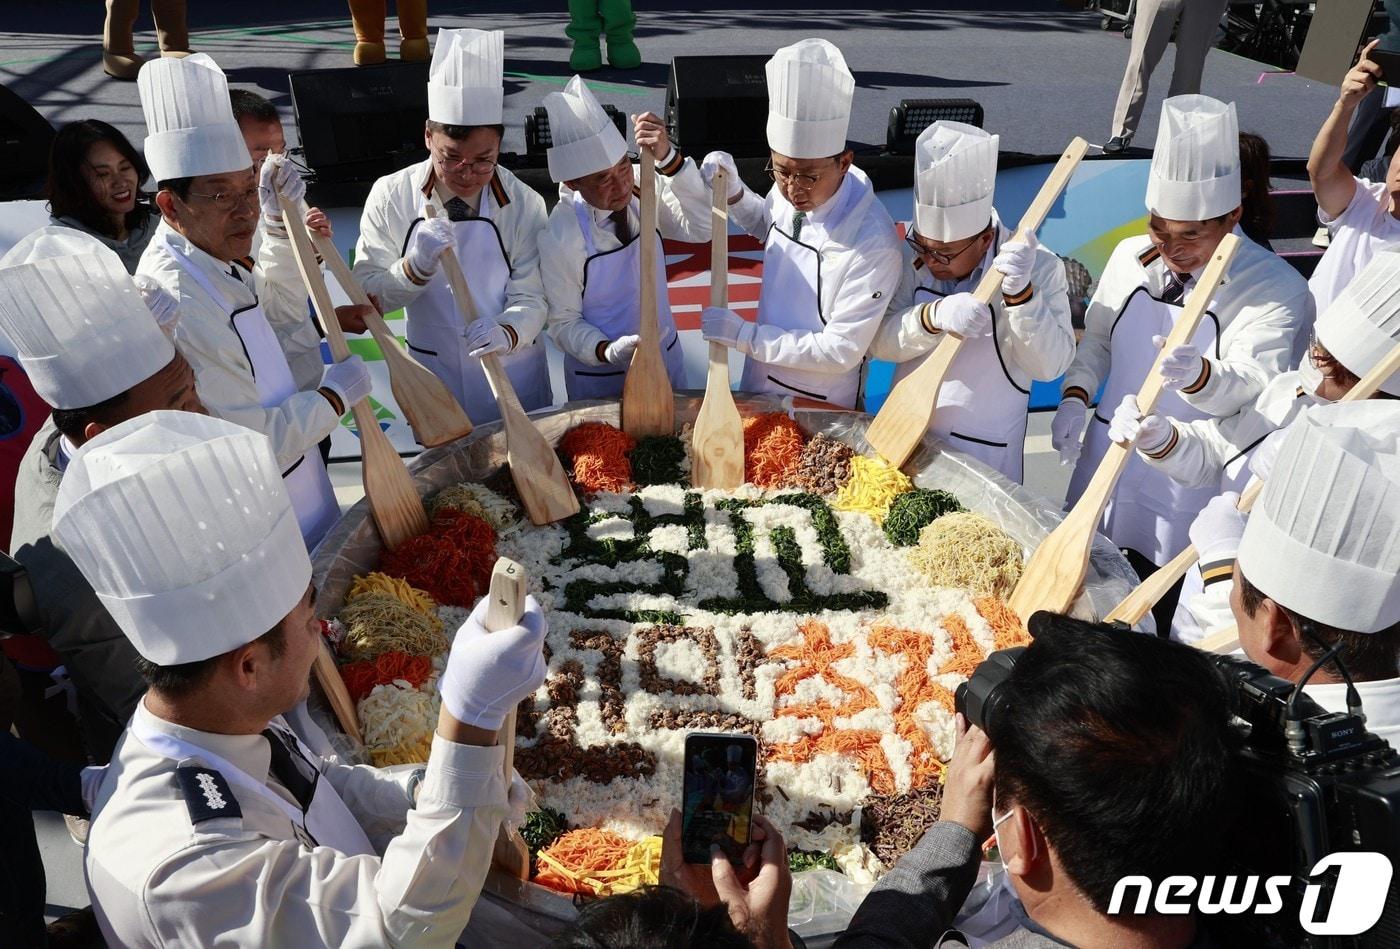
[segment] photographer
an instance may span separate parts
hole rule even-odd
[[[1396,669],[1400,640],[1400,434],[1400,403],[1370,401],[1317,407],[1304,414],[1283,435],[1266,485],[1245,526],[1243,514],[1233,514],[1240,537],[1230,601],[1244,653],[1274,674],[1296,682],[1329,651],[1340,646],[1339,659],[1355,681],[1369,730],[1394,744],[1400,737],[1400,670]],[[1344,712],[1353,702],[1335,664],[1322,664],[1303,691],[1328,711]]]
[[[980,708],[986,731],[958,716],[958,740],[944,790],[942,817],[865,899],[837,947],[966,947],[971,941],[950,926],[976,880],[982,841],[993,832],[1011,888],[1025,908],[1019,927],[989,945],[1022,947],[1085,946],[1181,947],[1207,945],[1193,915],[1107,915],[1116,881],[1126,876],[1202,875],[1218,869],[1223,831],[1232,821],[1228,789],[1232,743],[1227,688],[1206,656],[1188,647],[1043,612],[1031,616],[1032,643]]]

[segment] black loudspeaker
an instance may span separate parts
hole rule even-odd
[[[0,198],[13,199],[33,197],[41,193],[47,176],[48,156],[56,133],[51,124],[38,112],[17,94],[0,83]]]
[[[301,71],[289,75],[294,112],[305,161],[320,182],[348,182],[372,180],[427,157],[423,136],[427,112],[428,63],[398,63],[373,66]]]
[[[552,137],[547,110],[542,106],[536,106],[531,114],[526,116],[524,133],[526,142],[527,156],[534,158],[545,158],[549,149],[552,145]],[[602,104],[602,108],[630,148],[633,147],[631,130],[628,126],[627,117],[612,104]]]
[[[709,150],[724,150],[737,157],[769,157],[766,135],[768,100],[765,71],[768,55],[735,55],[731,56],[679,56],[672,59],[666,97],[665,118],[669,136],[676,144],[698,160]]]

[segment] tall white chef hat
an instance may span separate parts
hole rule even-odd
[[[226,76],[211,57],[201,52],[182,58],[162,57],[145,62],[138,75],[138,88],[148,132],[144,145],[145,156],[156,182],[174,179],[239,171],[252,167],[252,160],[232,110]]]
[[[554,181],[563,182],[580,178],[610,168],[620,160],[627,151],[626,143],[607,114],[580,77],[575,75],[562,92],[550,92],[543,101],[548,117],[552,144],[547,153],[549,172]]]
[[[277,626],[305,594],[311,575],[311,564],[268,440],[263,435],[219,418],[180,412],[155,411],[112,427],[79,448],[66,470],[55,501],[53,535],[92,586],[104,606],[143,657],[161,666],[208,659],[248,643]]]
[[[1241,204],[1241,191],[1238,126],[1235,107],[1203,95],[1184,95],[1167,98],[1163,104],[1146,194],[1146,205],[1149,211],[1169,220],[1202,221],[1224,215]]]
[[[839,49],[827,40],[810,38],[780,49],[765,65],[769,100],[767,139],[771,150],[790,158],[811,159],[831,157],[845,151],[855,82]]]
[[[429,72],[428,89],[428,119],[442,124],[468,126],[501,124],[503,115],[503,32],[499,30],[486,31],[474,29],[439,29]]]
[[[1304,413],[1289,427],[1260,498],[1249,518],[1236,559],[1241,571],[1262,593],[1306,618],[1344,630],[1366,633],[1379,631],[1400,621],[1400,404],[1383,400],[1320,405]]]
[[[951,121],[937,121],[922,132],[916,142],[915,223],[918,234],[927,239],[943,242],[964,240],[984,229],[991,219],[1000,138],[973,126]]]
[[[10,339],[35,390],[54,409],[73,409],[91,407],[122,393],[157,373],[174,359],[174,347],[153,316],[117,255],[94,237],[66,226],[46,226],[28,235],[0,259],[0,332]]]
[[[1359,376],[1368,372],[1400,343],[1400,249],[1390,249],[1375,254],[1355,278],[1316,319],[1315,330],[1318,341],[1349,371]],[[1400,373],[1381,384],[1382,391],[1400,397]]]

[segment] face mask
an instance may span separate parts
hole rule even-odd
[[[1013,811],[1009,810],[1001,816],[997,816],[994,806],[992,811],[993,821],[993,835],[996,842],[998,856],[998,860],[1001,865],[1002,873],[1006,873],[1005,858],[1004,850],[1000,842],[998,826],[1012,816]]]
[[[1325,378],[1320,370],[1316,366],[1311,358],[1305,355],[1298,369],[1299,380],[1304,390],[1313,396],[1317,396],[1318,390]]]

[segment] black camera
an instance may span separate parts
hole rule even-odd
[[[0,553],[0,638],[37,632],[43,628],[36,598],[26,568],[7,554]]]
[[[988,722],[995,717],[997,711],[1009,698],[1003,686],[1026,647],[1018,646],[992,652],[980,663],[972,676],[958,686],[955,692],[955,710],[964,716],[970,725],[975,725],[986,733]]]

